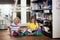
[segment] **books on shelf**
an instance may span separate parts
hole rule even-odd
[[[50,13],[50,11],[48,10],[44,10],[44,13]]]
[[[38,1],[36,0],[30,0],[33,1]]]
[[[35,3],[31,3],[31,6],[32,10],[39,10],[40,9],[39,5]]]
[[[46,33],[52,33],[48,31],[52,28],[50,28],[52,20],[52,5],[50,0],[31,0],[31,8],[32,14],[36,14],[36,18],[39,23],[42,23],[44,28],[43,28]],[[43,14],[42,15],[42,13],[43,13]],[[45,26],[44,27],[44,25],[45,25]]]

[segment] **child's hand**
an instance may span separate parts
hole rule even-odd
[[[32,30],[32,31],[37,30],[37,28],[33,29]]]
[[[41,26],[40,22],[38,25],[39,26]]]
[[[17,32],[19,31],[15,30],[16,33],[19,33]]]
[[[32,31],[33,30],[29,28],[28,31],[29,32],[31,33]]]

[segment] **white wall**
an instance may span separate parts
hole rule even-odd
[[[8,15],[11,14],[12,10],[11,11],[12,7],[11,4],[0,4],[0,8],[1,16],[4,17],[6,16],[4,15]]]
[[[57,3],[60,3],[59,0],[53,0],[52,2],[53,2],[53,11],[52,12],[53,12],[53,38],[60,38],[60,8],[59,8],[60,6],[57,6],[58,4]],[[57,2],[58,1],[58,2]],[[60,5],[60,4],[59,4]]]

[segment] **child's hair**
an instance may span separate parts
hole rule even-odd
[[[14,23],[17,21],[18,24],[20,21],[19,17],[16,17],[14,20]]]
[[[34,23],[36,24],[36,20],[35,16],[31,16],[30,19],[30,22],[33,22],[31,20],[34,19]]]

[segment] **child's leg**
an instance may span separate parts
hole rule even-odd
[[[18,36],[22,37],[20,36],[23,36],[23,34],[24,33],[20,32],[19,31]]]
[[[37,30],[42,31],[41,27],[39,26]]]
[[[18,36],[18,34],[15,30],[13,33],[13,36]]]
[[[41,28],[37,28],[39,29],[32,31],[32,35],[42,35],[42,33]]]
[[[10,35],[13,36],[13,32],[15,32],[11,30]]]
[[[28,31],[28,35],[32,35],[32,30],[30,29],[26,30]]]
[[[32,31],[32,35],[37,35],[37,30],[33,30],[35,31]]]
[[[41,30],[37,29],[37,35],[40,35],[38,36],[42,35],[42,33],[41,29],[39,29]]]

